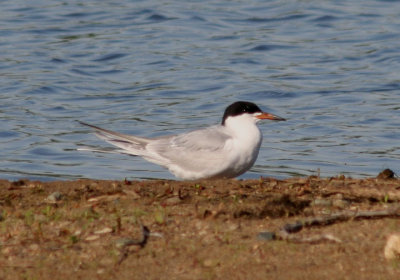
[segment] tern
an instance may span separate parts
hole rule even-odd
[[[79,123],[94,129],[96,136],[119,148],[112,151],[112,153],[119,153],[142,157],[148,161],[165,167],[176,177],[185,180],[228,178],[234,178],[248,171],[256,161],[262,140],[262,135],[257,125],[258,121],[265,119],[277,121],[285,121],[285,119],[263,111],[254,102],[238,101],[228,106],[225,110],[221,124],[208,127],[176,135],[170,135],[153,138],[147,138],[124,134],[104,129],[84,122]],[[111,152],[105,149],[79,149],[97,152]]]

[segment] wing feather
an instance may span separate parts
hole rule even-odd
[[[148,144],[146,148],[151,154],[155,154],[165,159],[168,159],[170,165],[181,167],[194,172],[204,171],[213,167],[224,165],[227,156],[225,149],[231,139],[231,138],[228,134],[224,133],[220,125],[211,127],[182,134],[166,138],[161,138]]]

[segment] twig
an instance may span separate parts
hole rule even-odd
[[[289,233],[295,233],[299,231],[304,227],[322,226],[334,224],[335,223],[352,219],[371,219],[375,218],[396,217],[400,217],[400,204],[395,206],[387,209],[374,211],[343,211],[332,214],[328,216],[320,216],[308,218],[302,221],[300,221],[290,224],[286,224],[283,228],[283,230]]]
[[[317,235],[306,237],[300,237],[292,235],[293,234],[301,231],[302,229],[317,226],[325,226],[340,222],[347,221],[353,219],[373,219],[391,217],[400,217],[400,206],[399,204],[395,206],[384,210],[368,211],[343,211],[332,214],[328,216],[320,216],[308,218],[304,220],[286,224],[277,232],[263,232],[259,233],[258,238],[265,240],[284,240],[297,243],[311,243],[313,244],[325,241],[340,243],[342,241],[330,234]]]
[[[277,239],[284,240],[289,242],[298,243],[304,243],[317,244],[322,242],[326,242],[341,243],[342,241],[338,238],[331,234],[321,234],[313,235],[305,237],[301,237],[294,235],[286,233],[288,232],[280,231],[277,235]]]
[[[331,188],[321,191],[321,195],[327,196],[334,195],[339,193],[343,195],[345,199],[368,200],[372,200],[381,201],[386,200],[390,201],[395,202],[400,200],[400,193],[398,184],[393,183],[393,186],[389,187],[380,186],[378,187],[368,187],[362,188],[358,187],[354,187],[346,185],[346,188]]]
[[[150,231],[147,227],[142,225],[142,236],[141,240],[137,240],[129,239],[123,240],[122,244],[120,246],[121,256],[118,262],[117,261],[117,265],[119,265],[128,257],[129,253],[129,247],[132,246],[139,246],[140,248],[144,248],[147,243],[148,239],[150,235]]]

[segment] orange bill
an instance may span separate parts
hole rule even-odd
[[[286,121],[286,119],[280,117],[266,112],[265,112],[261,113],[262,114],[256,116],[256,118],[261,119],[266,119],[278,121]]]

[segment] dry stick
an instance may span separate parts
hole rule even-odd
[[[330,225],[339,222],[354,219],[371,219],[391,217],[400,217],[400,204],[395,206],[387,209],[374,211],[360,211],[356,212],[352,211],[345,211],[334,213],[328,216],[321,216],[308,218],[302,221],[284,225],[277,233],[260,233],[259,237],[266,239],[283,240],[299,243],[318,243],[323,241],[327,241],[339,243],[342,241],[330,234],[316,235],[303,238],[291,235],[300,231],[305,227],[322,226]],[[271,238],[264,238],[269,236]]]
[[[395,206],[387,209],[374,211],[343,211],[332,214],[328,216],[323,216],[307,218],[301,222],[297,222],[293,224],[287,224],[282,228],[289,233],[294,233],[300,231],[303,227],[322,226],[329,225],[337,222],[350,220],[351,219],[363,219],[378,218],[393,217],[400,216],[400,204]]]
[[[289,242],[298,243],[304,243],[317,244],[323,242],[341,243],[342,241],[338,238],[331,234],[321,234],[313,235],[305,237],[301,237],[293,235],[288,234],[288,233],[283,231],[279,231],[276,236],[276,239],[283,240],[285,240]]]
[[[322,194],[326,196],[338,194],[343,194],[345,197],[361,199],[365,199],[369,200],[373,199],[377,201],[389,200],[390,201],[400,201],[400,194],[399,187],[394,187],[390,189],[368,188],[369,187],[363,188],[355,188],[349,187],[344,189],[343,188],[337,189],[339,188],[333,188],[326,190],[322,190]]]
[[[122,254],[118,262],[117,261],[117,265],[119,265],[128,257],[129,253],[128,247],[131,246],[136,245],[141,247],[139,248],[144,248],[147,243],[148,239],[148,238],[150,235],[150,231],[147,227],[142,225],[142,236],[141,240],[129,240],[126,242],[125,243],[121,249],[121,252]]]

